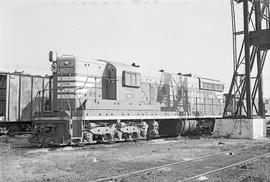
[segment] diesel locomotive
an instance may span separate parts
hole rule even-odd
[[[55,52],[50,52],[49,60],[52,64],[51,68],[52,74],[46,87],[38,92],[39,97],[36,108],[40,108],[40,110],[35,112],[34,123],[34,133],[31,141],[45,145],[59,145],[122,141],[129,140],[146,139],[165,136],[174,136],[183,135],[193,132],[207,132],[211,131],[215,118],[221,117],[223,112],[224,98],[223,94],[224,88],[224,84],[217,80],[209,79],[189,74],[184,74],[180,73],[176,74],[166,72],[163,70],[153,71],[142,68],[134,63],[130,65],[106,60],[88,60],[69,55],[58,57]]]

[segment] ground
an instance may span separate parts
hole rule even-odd
[[[2,136],[0,139],[0,181],[89,181],[105,177],[107,177],[156,166],[172,162],[183,161],[224,151],[225,150],[247,146],[265,141],[266,140],[223,139],[219,138],[208,138],[204,137],[193,139],[182,138],[160,139],[148,141],[131,142],[110,144],[89,145],[82,147],[43,148],[36,148],[26,147],[27,141],[25,137],[6,138]],[[253,164],[253,169],[249,168],[248,171],[250,178],[245,179],[252,181],[258,176],[267,175],[263,179],[270,179],[266,171],[270,171],[270,162],[268,157],[264,160]],[[226,181],[226,179],[233,179],[232,176],[241,174],[241,171],[247,174],[247,170],[240,169],[237,173],[233,170],[229,170],[224,173],[219,173],[208,178],[208,180],[215,181]],[[16,146],[19,144],[25,147],[14,148],[12,144]],[[151,182],[151,177],[146,180]],[[118,181],[125,181],[123,178]]]

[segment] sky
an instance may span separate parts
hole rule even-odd
[[[225,83],[228,89],[232,76],[233,65],[232,56],[232,37],[230,7],[230,0],[111,0],[0,0],[0,71],[22,71],[33,74],[50,74],[50,64],[48,60],[48,54],[50,50],[57,51],[58,55],[69,54],[88,59],[103,59],[130,64],[134,62],[142,67],[158,70],[163,69],[168,72],[179,73],[189,73],[220,80]],[[264,70],[264,94],[270,98],[270,72],[270,61],[268,57]]]

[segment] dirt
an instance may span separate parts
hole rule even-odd
[[[247,164],[240,165],[225,171],[209,176],[209,177],[208,181],[212,182],[221,181],[229,181],[248,182],[269,182],[270,180],[270,159],[269,157],[265,157],[255,161],[251,162]]]
[[[173,162],[189,160],[195,158],[212,154],[230,149],[243,147],[262,142],[263,140],[242,140],[205,138],[197,139],[173,138],[175,139],[161,139],[149,141],[145,141],[122,143],[108,144],[90,145],[82,147],[44,148],[37,148],[35,149],[26,147],[18,148],[14,148],[6,144],[0,148],[0,181],[89,181],[97,179],[126,173]],[[170,168],[164,168],[159,171],[159,175],[170,172]],[[21,138],[21,144],[26,140]],[[125,181],[125,178],[115,180],[119,180]],[[11,140],[7,141],[12,144]],[[27,146],[27,143],[22,146]]]

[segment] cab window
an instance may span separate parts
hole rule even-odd
[[[135,72],[123,71],[122,79],[123,79],[122,85],[128,87],[132,87],[139,88],[140,86],[141,78],[140,74]]]

